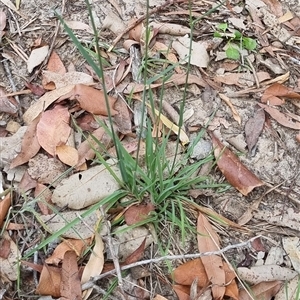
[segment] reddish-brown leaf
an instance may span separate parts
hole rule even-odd
[[[76,251],[70,250],[72,251],[67,251],[64,255],[63,264],[62,262],[61,280],[60,293],[62,298],[69,300],[73,299],[80,300],[82,299],[81,283],[80,281],[77,262],[77,256],[75,252]]]
[[[92,87],[81,84],[76,84],[74,88],[67,94],[59,98],[59,101],[69,98],[71,100],[77,100],[79,103],[82,109],[93,114],[99,115],[103,115],[108,116],[108,110],[106,104],[104,92],[96,89]],[[111,115],[115,115],[119,112],[113,109],[116,99],[112,97],[107,95],[108,102]]]
[[[214,154],[216,158],[218,166],[228,182],[245,196],[250,192],[256,187],[263,185],[263,182],[258,178],[242,164],[236,155],[227,148],[215,137],[213,133],[210,133],[214,147]]]
[[[60,297],[61,276],[61,268],[53,267],[46,264],[44,264],[40,277],[39,283],[36,289],[36,293],[42,295],[44,295],[56,297]]]
[[[229,266],[226,262],[223,262],[223,268],[225,272],[226,287],[225,294],[226,295],[232,298],[232,299],[239,300],[239,290],[236,282],[235,279],[236,276],[234,272]]]
[[[172,274],[172,279],[178,284],[186,286],[190,286],[197,277],[198,279],[198,286],[203,287],[205,287],[209,285],[209,280],[206,273],[205,268],[200,258],[199,259],[195,259],[187,262],[181,265],[174,270]]]
[[[30,159],[36,155],[40,149],[40,145],[38,141],[37,134],[37,125],[40,119],[40,115],[38,117],[34,119],[28,127],[25,133],[23,138],[21,147],[21,151],[12,161],[10,167],[11,169],[28,162],[29,160]]]
[[[4,198],[2,201],[0,198],[0,228],[1,228],[6,217],[8,211],[11,205],[11,193],[8,193]]]
[[[1,238],[0,243],[0,257],[4,259],[7,259],[8,258],[11,251],[10,246],[10,240],[4,239],[6,238]]]
[[[25,86],[31,90],[31,91],[34,95],[41,96],[45,94],[46,90],[44,88],[37,84],[33,84],[29,82],[25,82]]]
[[[280,281],[273,281],[269,282],[262,282],[250,287],[251,293],[249,296],[249,292],[244,291],[246,290],[241,290],[239,294],[239,300],[252,300],[253,298],[257,299],[270,300],[277,294],[281,287],[283,283]]]
[[[300,130],[300,122],[294,121],[293,121],[292,117],[289,116],[283,113],[281,113],[278,109],[259,103],[257,104],[264,109],[269,115],[279,123],[284,126],[293,129]]]
[[[216,255],[210,255],[201,257],[202,262],[208,278],[212,284],[212,293],[214,299],[223,299],[224,294],[226,289],[225,286],[226,280],[225,276],[225,272],[223,268],[223,262],[221,257]],[[219,237],[203,214],[199,213],[199,216],[197,222],[197,232],[198,248],[200,253],[207,252],[215,251],[219,250],[220,246],[219,241]]]
[[[280,105],[284,103],[284,102],[285,101],[278,97],[280,97],[300,100],[300,94],[293,91],[293,89],[287,87],[279,83],[275,83],[266,89],[263,94],[261,100],[261,102],[270,104],[271,105]]]
[[[145,220],[149,217],[149,213],[155,210],[155,208],[153,204],[149,202],[150,203],[143,204],[139,204],[133,205],[127,209],[124,215],[126,224],[129,225],[133,225],[137,223]]]
[[[124,263],[122,263],[122,266],[134,263],[141,259],[143,256],[145,248],[146,242],[146,238],[145,238],[139,247],[131,254],[126,258]]]
[[[177,295],[179,300],[191,300],[190,295],[190,286],[178,285],[173,285],[173,288]]]
[[[60,265],[59,264],[63,259],[66,252],[71,250],[75,251],[75,252],[77,256],[81,256],[81,255],[84,251],[90,244],[91,240],[89,239],[82,240],[83,239],[66,239],[58,245],[51,256],[44,261],[48,264]]]
[[[37,138],[41,147],[54,157],[56,153],[56,146],[64,145],[67,141],[71,131],[69,124],[70,115],[67,107],[64,107],[60,105],[56,105],[52,110],[45,111],[47,112],[42,113],[39,123],[37,125]]]
[[[52,52],[49,58],[47,66],[47,70],[50,71],[57,73],[61,75],[63,75],[66,73],[66,69],[63,63],[58,55],[55,51],[52,51]]]
[[[258,109],[254,114],[254,116],[247,121],[245,125],[245,132],[246,140],[249,152],[251,153],[251,152],[255,146],[262,131],[264,126],[265,120],[265,114],[263,110],[262,109]]]

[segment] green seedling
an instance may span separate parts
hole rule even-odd
[[[256,41],[254,39],[247,37],[244,36],[240,31],[236,30],[232,32],[229,30],[228,25],[227,23],[222,23],[217,25],[217,29],[214,33],[214,37],[218,37],[228,41],[225,47],[226,56],[230,59],[239,60],[241,56],[241,50],[245,49],[249,51],[253,51],[256,49],[257,45]]]

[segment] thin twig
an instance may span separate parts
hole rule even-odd
[[[121,270],[122,271],[138,266],[149,264],[156,263],[167,260],[186,259],[192,259],[199,258],[205,256],[215,255],[219,255],[229,250],[246,247],[250,247],[252,242],[256,239],[261,237],[263,236],[259,235],[248,240],[248,241],[232,245],[227,246],[224,248],[217,251],[208,252],[192,254],[178,255],[171,255],[140,261],[124,266],[120,268]],[[93,287],[95,281],[99,280],[110,275],[116,274],[116,270],[112,270],[110,271],[95,277],[92,277],[89,281],[82,285],[82,290],[85,290],[90,288]]]

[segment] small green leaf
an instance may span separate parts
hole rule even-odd
[[[228,26],[228,24],[226,23],[221,23],[217,25],[217,27],[218,29],[223,31],[224,32],[227,30]]]
[[[234,48],[235,47],[230,46],[226,49],[225,53],[226,51],[226,54],[227,58],[237,60],[241,57],[240,56],[239,50]]]
[[[254,39],[246,37],[245,36],[242,40],[243,44],[243,47],[248,50],[252,50],[251,51],[256,49],[257,45],[256,41]]]
[[[214,37],[218,37],[219,38],[223,37],[223,34],[219,32],[214,32]]]
[[[240,32],[236,30],[234,33],[234,39],[239,40],[240,40],[240,39],[242,36],[241,32]]]

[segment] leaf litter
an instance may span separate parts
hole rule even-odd
[[[70,68],[65,67],[62,61],[75,62],[74,56],[67,51],[63,53],[65,41],[61,41],[55,52],[40,39],[29,42],[35,49],[28,48],[29,58],[23,65],[27,86],[37,96],[31,105],[20,107],[5,90],[0,97],[0,104],[3,112],[12,114],[9,118],[14,118],[22,109],[25,113],[18,122],[27,124],[9,137],[1,137],[1,164],[5,172],[23,167],[27,168],[22,183],[28,193],[34,186],[38,204],[41,224],[54,234],[61,229],[63,237],[70,237],[78,240],[95,236],[96,242],[85,269],[86,277],[99,275],[105,262],[102,237],[108,232],[97,235],[95,228],[101,218],[98,211],[81,221],[80,216],[88,211],[84,209],[120,188],[120,184],[110,178],[105,168],[93,173],[94,147],[103,155],[114,152],[111,141],[97,121],[97,117],[105,122],[109,112],[114,117],[116,133],[134,138],[135,129],[132,125],[132,114],[127,105],[119,96],[127,97],[134,94],[133,99],[138,99],[143,89],[154,90],[158,93],[165,87],[164,99],[175,111],[179,111],[181,98],[176,98],[185,85],[197,85],[198,92],[187,91],[189,116],[184,122],[184,130],[177,128],[178,117],[171,121],[158,111],[152,120],[159,119],[161,123],[157,128],[168,128],[181,137],[182,144],[189,143],[191,130],[197,130],[210,124],[214,131],[211,135],[217,167],[214,171],[221,171],[228,182],[237,190],[232,198],[224,200],[216,194],[209,196],[213,207],[227,214],[234,220],[240,219],[239,206],[243,207],[248,200],[260,194],[267,184],[279,184],[283,178],[288,186],[282,190],[278,189],[273,192],[297,203],[293,195],[299,193],[299,178],[294,176],[297,169],[297,141],[293,130],[299,130],[299,114],[297,107],[299,89],[292,83],[297,81],[297,76],[292,71],[295,60],[300,60],[295,46],[299,41],[297,17],[292,9],[284,16],[281,3],[277,1],[246,1],[248,5],[245,11],[252,18],[253,24],[243,14],[238,20],[232,12],[240,12],[244,9],[238,5],[224,6],[230,16],[226,21],[231,33],[242,28],[246,39],[249,35],[258,40],[259,51],[266,57],[261,58],[259,53],[239,49],[241,60],[233,63],[224,57],[218,61],[228,40],[210,42],[212,36],[202,22],[191,40],[190,28],[183,23],[177,24],[176,17],[185,18],[189,13],[187,9],[162,13],[158,21],[152,24],[149,42],[151,59],[161,58],[177,71],[165,82],[158,80],[146,84],[129,80],[132,63],[121,57],[120,52],[109,52],[101,44],[101,54],[117,72],[114,80],[109,79],[112,70],[104,69],[106,81],[110,82],[108,100],[110,106],[108,111],[105,104],[106,97],[96,76]],[[169,291],[174,289],[180,299],[189,299],[201,294],[211,299],[222,299],[224,294],[234,299],[249,299],[249,292],[236,285],[236,275],[219,255],[211,255],[191,260],[186,263],[176,262],[177,267],[173,273],[175,285],[168,284]],[[57,264],[62,263],[63,268],[51,266],[49,261],[34,268],[42,272],[36,291],[41,294],[56,296],[68,299],[76,293],[77,299],[81,298],[80,271],[76,264],[83,251],[70,244],[68,251],[63,250],[53,261]],[[263,266],[265,271],[258,266],[240,269],[239,278],[246,278],[255,296],[270,299],[281,293],[283,280],[290,279],[292,295],[295,290],[292,277],[298,269],[297,241],[292,238],[279,240],[286,251],[290,267],[269,264]],[[267,196],[264,202],[259,201],[255,211],[247,222],[251,225],[252,218],[292,230],[288,233],[292,236],[299,231],[296,207],[291,208],[289,203],[276,208]],[[152,236],[153,231],[141,232],[137,230],[130,237],[123,235],[119,254],[125,264],[130,264],[142,258],[145,248],[156,239],[145,240],[145,236]],[[199,249],[193,248],[194,252],[219,251],[225,244],[202,213],[198,218],[197,231],[205,234],[197,234]],[[143,221],[154,214],[156,207],[136,204],[121,213],[127,223],[133,225]],[[128,32],[124,25],[130,18],[123,19],[120,26],[113,26],[112,15],[124,15],[132,4],[125,2],[124,10],[116,3],[110,4],[118,13],[106,14],[106,27],[118,34]],[[226,104],[219,103],[216,112],[208,102],[199,110],[197,102],[203,95],[202,88],[210,87],[217,91]],[[147,32],[143,18],[131,23],[138,25],[129,32],[136,46],[144,52]],[[3,244],[6,260],[10,255],[17,261],[19,236],[10,241],[5,231]],[[90,26],[82,16],[78,15],[78,21],[69,21],[69,25],[80,35],[91,38]],[[236,156],[236,147],[227,143],[238,134],[240,139],[245,134],[249,155]],[[89,139],[85,141],[80,131],[74,132],[70,116],[78,120],[88,114],[97,116],[78,124],[84,131],[88,132]],[[37,88],[39,84],[34,73],[30,79],[27,72],[37,71],[49,54],[47,69],[42,71],[43,90]],[[4,39],[11,34],[6,26],[8,16],[5,11],[0,11],[0,38]],[[12,61],[27,56],[14,42],[8,42]],[[7,280],[15,281],[16,267],[9,264],[0,273]],[[2,1],[18,14],[18,21],[22,23],[31,4],[24,4],[20,12],[6,1]],[[7,197],[0,202],[4,206],[1,221],[6,227],[8,206],[15,203]],[[209,4],[197,5],[191,13],[196,18],[203,16]],[[187,49],[191,43],[193,50],[190,59],[192,71],[186,79]],[[210,29],[211,33],[224,19],[215,14]],[[93,13],[99,24],[103,21],[98,7],[94,7]],[[254,282],[251,278],[256,267],[263,276]],[[230,202],[235,200],[237,194],[240,200],[234,210],[230,210]],[[167,9],[171,2],[155,8],[152,13]],[[53,201],[63,210],[57,214],[52,211]],[[134,141],[127,146],[131,153],[137,150]],[[238,231],[243,229],[231,221],[226,223]],[[137,4],[134,10],[138,15],[145,7]],[[189,275],[189,282],[182,281],[178,274]],[[241,256],[233,257],[229,258],[235,263],[242,260]],[[133,44],[124,36],[126,47],[130,48]],[[6,88],[12,85],[4,77],[3,82]],[[138,284],[145,284],[147,278],[142,276]],[[75,220],[77,224],[72,228],[64,229]],[[95,187],[106,186],[94,195]],[[122,59],[123,63],[116,67],[116,59]],[[139,241],[135,246],[129,245],[130,240]],[[264,210],[263,204],[277,209]],[[240,91],[244,94],[243,99],[237,99]],[[68,177],[55,184],[56,178]],[[103,145],[96,143],[93,136],[99,139]],[[9,67],[13,69],[18,65],[13,62]],[[285,276],[277,278],[275,272]],[[85,292],[84,299],[88,298],[89,292]],[[127,244],[128,249],[122,248],[122,244]],[[285,192],[289,189],[294,189],[293,193]],[[285,74],[276,78],[274,74]],[[17,29],[23,31],[26,25]],[[263,33],[269,29],[269,36]],[[271,45],[272,38],[277,41]],[[179,65],[185,59],[185,65]],[[43,163],[39,160],[43,154]],[[248,237],[239,235],[244,240]]]

